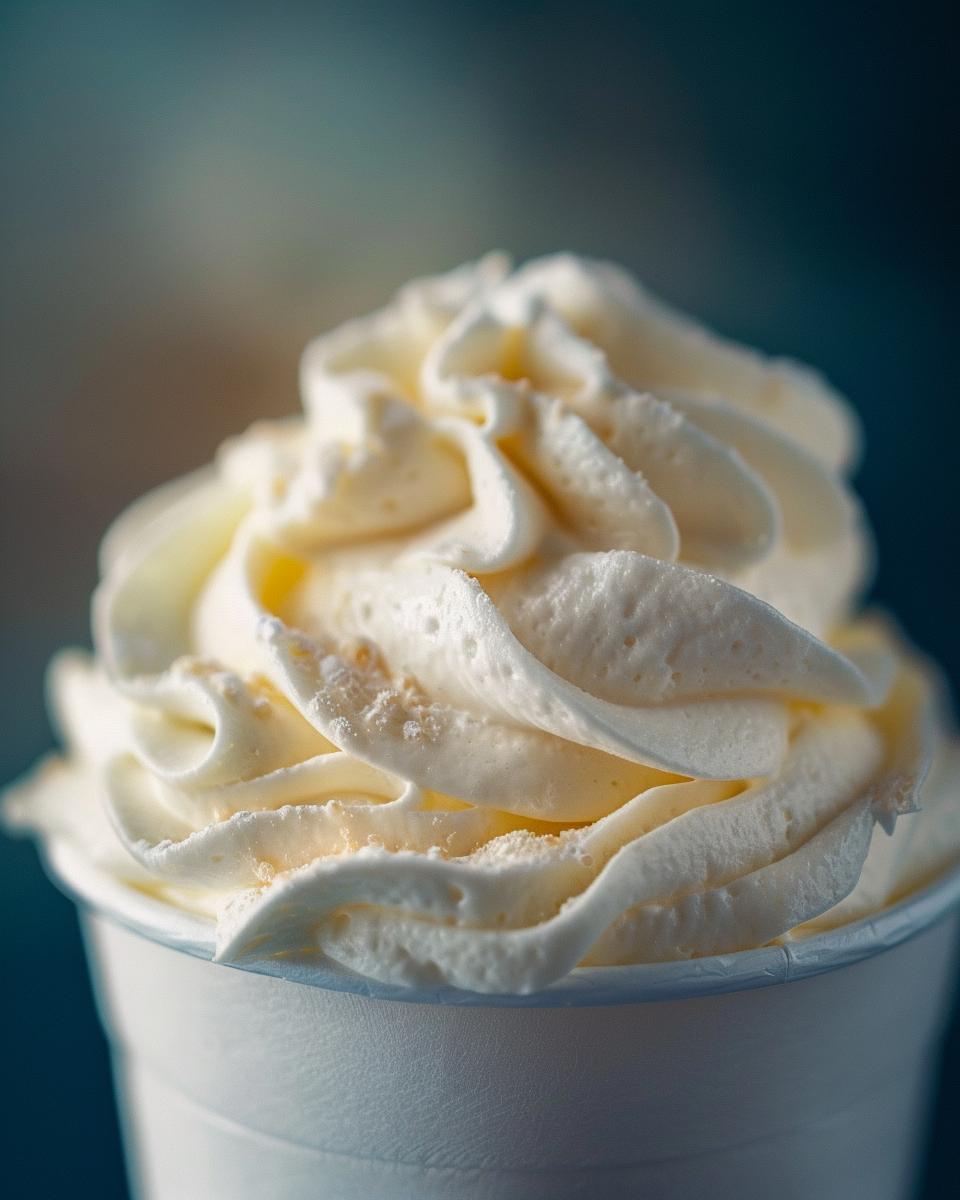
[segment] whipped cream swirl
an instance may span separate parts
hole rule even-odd
[[[213,469],[152,494],[120,519],[105,541],[95,612],[96,662],[71,654],[56,665],[53,692],[71,754],[42,772],[14,805],[26,821],[82,842],[117,879],[215,920],[217,957],[232,962],[318,955],[380,980],[506,993],[534,992],[581,964],[620,964],[698,956],[759,946],[836,907],[856,886],[877,825],[915,807],[933,736],[927,684],[881,624],[851,616],[870,558],[863,520],[843,477],[856,452],[856,427],[844,404],[815,373],[725,342],[663,305],[614,267],[561,255],[513,271],[496,255],[444,276],[409,284],[389,307],[314,341],[302,359],[303,419],[259,424],[223,448]],[[108,825],[88,811],[102,802]]]

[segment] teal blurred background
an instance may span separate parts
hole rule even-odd
[[[0,3],[0,536],[3,551],[0,781],[15,777],[52,743],[41,696],[44,663],[63,642],[85,643],[97,543],[111,515],[151,485],[206,462],[221,439],[258,416],[295,410],[297,355],[310,334],[378,304],[403,280],[502,247],[521,257],[562,248],[620,260],[666,297],[744,341],[816,363],[851,398],[865,425],[867,455],[858,482],[879,537],[878,599],[896,610],[916,641],[958,678],[960,639],[952,580],[960,506],[954,322],[957,256],[955,37],[947,5],[862,3],[483,3],[15,3]],[[42,879],[33,848],[0,839],[0,918],[5,948],[2,1031],[9,1111],[1,1124],[6,1163],[35,1196],[124,1196],[105,1050],[96,1028],[71,907]],[[960,1037],[949,1048],[925,1196],[953,1195],[953,1122],[960,1111]]]

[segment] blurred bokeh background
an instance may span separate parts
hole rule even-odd
[[[97,543],[111,515],[151,485],[206,462],[221,439],[258,416],[295,411],[297,355],[309,335],[381,302],[398,283],[500,246],[522,257],[563,247],[624,262],[664,296],[741,340],[816,363],[851,398],[865,425],[867,455],[857,481],[879,536],[877,595],[956,679],[960,670],[960,624],[950,583],[960,509],[953,311],[958,244],[955,169],[958,121],[950,5],[819,2],[528,3],[523,0],[308,3],[3,2],[0,6],[0,454],[3,585],[0,781],[15,777],[53,742],[43,707],[42,671],[63,642],[85,643]],[[5,1170],[30,1180],[30,1195],[125,1195],[105,1048],[96,1028],[71,907],[43,880],[32,847],[0,839],[0,897],[4,959],[2,1050],[7,1097]],[[925,1196],[951,1196],[960,1073],[960,1039],[954,1031],[947,1052]]]

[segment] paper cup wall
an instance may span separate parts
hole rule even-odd
[[[794,952],[773,948],[688,964],[578,971],[565,986],[517,1004],[497,998],[434,995],[414,1004],[376,996],[377,986],[340,980],[341,990],[214,964],[87,911],[84,920],[103,1020],[111,1041],[136,1195],[144,1200],[354,1200],[522,1200],[592,1198],[787,1200],[902,1200],[911,1193],[932,1072],[950,995],[958,925],[955,876],[872,921],[799,943]]]

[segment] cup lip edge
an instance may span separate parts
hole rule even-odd
[[[41,846],[41,860],[51,881],[74,902],[82,915],[100,917],[144,939],[218,966],[290,981],[323,990],[358,995],[364,998],[461,1007],[594,1007],[668,1001],[737,992],[793,982],[847,967],[878,955],[933,927],[960,905],[960,861],[953,864],[893,904],[845,924],[760,947],[685,960],[578,967],[540,992],[503,994],[470,992],[447,985],[424,988],[385,983],[349,971],[328,960],[313,965],[264,958],[232,963],[215,960],[211,921],[188,913],[108,877],[67,842],[55,838]]]

